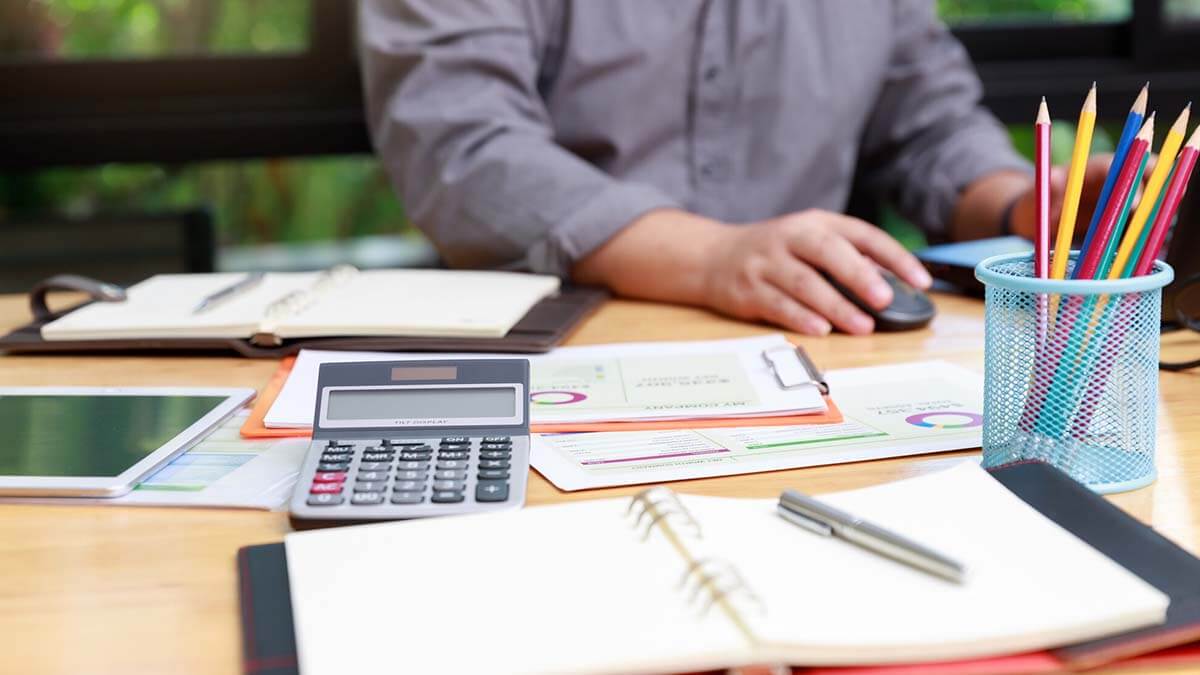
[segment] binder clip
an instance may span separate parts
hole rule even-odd
[[[828,395],[830,391],[823,374],[800,345],[788,345],[765,350],[762,353],[763,358],[772,371],[780,387],[786,390],[794,389],[808,385],[815,385],[822,395]]]

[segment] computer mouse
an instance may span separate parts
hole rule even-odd
[[[826,279],[844,296],[875,321],[875,330],[881,332],[893,332],[918,329],[928,324],[936,314],[936,308],[927,295],[899,278],[888,270],[880,269],[880,274],[892,289],[894,297],[891,303],[883,309],[876,310],[830,275],[826,274]]]

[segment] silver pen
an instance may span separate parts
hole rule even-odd
[[[794,490],[788,489],[781,494],[778,509],[779,514],[788,521],[823,536],[836,536],[870,551],[955,583],[962,583],[965,575],[965,567],[959,562],[908,538],[856,517]]]
[[[193,310],[191,314],[197,314],[212,308],[236,295],[252,289],[263,281],[265,274],[261,272],[249,273],[242,279],[205,297]]]

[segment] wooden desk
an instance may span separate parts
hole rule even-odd
[[[0,506],[0,643],[5,645],[2,671],[26,673],[235,673],[241,671],[234,551],[244,545],[279,541],[288,528],[285,514],[248,511],[128,507]],[[1114,502],[1195,553],[1200,545],[1200,373],[1162,375],[1157,482],[1148,488],[1115,497]],[[276,366],[275,362],[230,358],[36,357],[0,356],[0,385],[125,385],[262,386]],[[801,338],[806,348],[825,368],[847,367],[939,357],[982,371],[982,304],[954,297],[938,297],[941,314],[930,329],[914,333],[863,337]],[[943,468],[970,452],[690,481],[677,487],[689,492],[728,496],[769,497],[788,485],[816,493],[869,485]],[[723,319],[699,310],[617,300],[608,304],[576,333],[571,344],[643,340],[723,338],[763,333],[770,329]],[[614,489],[564,495],[534,472],[529,489],[530,505],[630,493],[634,489]],[[0,296],[0,331],[26,321],[24,297]],[[1200,353],[1200,337],[1183,335],[1169,338],[1168,352],[1181,357]]]

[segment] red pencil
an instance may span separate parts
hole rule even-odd
[[[1035,183],[1036,209],[1036,236],[1034,262],[1035,277],[1044,279],[1049,278],[1049,245],[1051,142],[1051,123],[1045,98],[1043,96],[1039,109],[1035,127]]]
[[[1095,235],[1079,263],[1080,269],[1079,274],[1075,275],[1077,279],[1095,279],[1101,263],[1109,239],[1113,236],[1117,222],[1130,193],[1134,188],[1133,182],[1143,158],[1147,153],[1153,137],[1154,114],[1152,113],[1130,146],[1121,170],[1097,227]]]
[[[1173,175],[1144,246],[1133,276],[1143,276],[1150,272],[1160,253],[1171,223],[1175,219],[1176,212],[1186,191],[1188,182],[1200,153],[1200,127],[1197,127],[1177,158]]]

